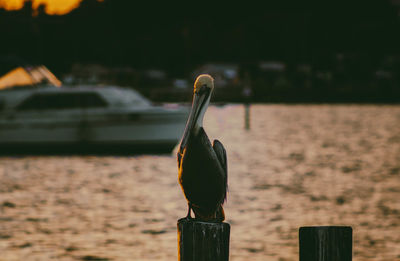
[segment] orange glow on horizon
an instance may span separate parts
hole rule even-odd
[[[81,1],[82,0],[33,0],[33,8],[37,8],[40,4],[46,4],[46,13],[51,14],[59,14],[57,15],[65,14],[78,7]],[[23,4],[25,0],[0,0],[0,7],[4,8],[7,10],[16,10],[22,8]]]

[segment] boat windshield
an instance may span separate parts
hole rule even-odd
[[[131,106],[131,105],[138,106],[147,106],[151,105],[150,101],[149,101],[145,98],[135,91],[127,89],[115,89],[115,92],[118,97],[116,103],[120,105]]]
[[[56,110],[69,109],[92,108],[97,108],[106,107],[107,105],[106,101],[100,96],[96,93],[88,92],[76,92],[78,93],[70,92],[61,93],[59,92],[45,92],[43,93],[35,93],[30,96],[23,101],[17,106],[17,110]]]

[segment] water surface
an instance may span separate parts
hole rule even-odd
[[[229,105],[222,107],[211,107],[205,116],[205,128],[210,138],[218,138],[225,145],[228,155],[229,187],[228,201],[225,206],[227,220],[231,225],[231,261],[254,260],[298,260],[298,230],[299,226],[324,225],[351,225],[354,230],[354,260],[380,260],[391,261],[400,259],[400,106],[348,105],[257,105],[251,106],[251,130],[244,130],[244,108],[240,105]],[[174,152],[169,155],[120,157],[71,156],[0,157],[0,260],[89,260],[96,257],[106,260],[177,260],[176,220],[186,214],[186,203],[177,181],[177,164]]]

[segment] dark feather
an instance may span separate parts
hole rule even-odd
[[[190,135],[186,147],[180,152],[178,152],[179,170],[179,182],[188,201],[191,204],[197,218],[204,220],[223,220],[223,210],[221,206],[226,198],[227,175],[226,168],[226,152],[222,145],[219,141],[214,142],[214,146],[212,146],[203,128],[200,128],[199,132],[195,135]]]
[[[227,158],[226,151],[223,145],[220,141],[216,139],[213,143],[213,148],[217,156],[222,168],[223,168],[225,172],[224,183],[225,187],[225,191],[224,200],[226,200],[226,193],[228,189],[228,179],[227,162]]]

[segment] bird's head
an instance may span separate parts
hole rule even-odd
[[[203,118],[206,111],[210,102],[211,95],[214,88],[214,79],[210,75],[206,74],[200,74],[196,79],[194,86],[194,91],[192,109],[191,113],[193,117],[192,119],[193,127],[201,127],[203,122]]]
[[[203,75],[199,75],[196,80],[194,86],[194,93],[201,93],[202,91],[209,90],[211,93],[214,88],[214,80],[210,75],[206,74],[201,74]]]

